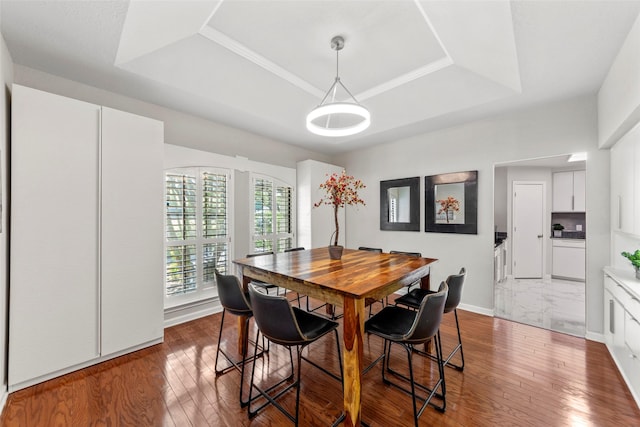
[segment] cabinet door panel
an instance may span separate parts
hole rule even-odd
[[[573,171],[573,210],[577,212],[582,212],[586,211],[586,202],[585,198],[586,190],[586,171]]]
[[[553,174],[553,211],[560,212],[567,212],[572,211],[573,181],[573,172],[558,172]]]
[[[639,138],[640,128],[636,128],[621,138],[611,150],[611,180],[612,216],[611,220],[613,229],[629,233],[634,233],[634,188],[635,152],[635,148],[636,142]]]
[[[555,276],[583,280],[585,279],[585,249],[566,246],[556,246],[552,247],[553,255],[552,275]]]
[[[604,333],[605,341],[608,346],[613,346],[613,336],[616,330],[616,326],[614,316],[614,299],[611,293],[605,288],[604,295]],[[611,279],[605,278],[605,281]]]
[[[98,106],[20,86],[14,85],[12,95],[12,136],[11,270],[9,368],[9,386],[15,385],[98,357],[98,218],[99,110]]]
[[[163,337],[163,123],[154,120],[103,107],[102,114],[102,267],[102,354],[106,355]]]

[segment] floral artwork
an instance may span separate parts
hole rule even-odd
[[[477,234],[478,190],[478,171],[463,171],[429,176],[425,176],[425,232],[469,234]]]
[[[335,229],[334,236],[334,245],[338,245],[339,230],[338,213],[338,209],[350,205],[357,205],[359,204],[366,205],[364,201],[358,196],[358,190],[366,188],[362,181],[346,174],[344,169],[341,174],[334,173],[330,175],[327,174],[328,178],[324,183],[320,184],[319,189],[324,190],[325,194],[320,201],[314,204],[314,208],[323,205],[332,205],[334,212]]]
[[[460,211],[460,204],[458,200],[452,196],[448,196],[446,199],[436,200],[436,203],[440,203],[440,208],[437,213],[439,215],[444,214],[447,223],[454,219],[454,214]]]

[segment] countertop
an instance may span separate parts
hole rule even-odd
[[[604,267],[604,273],[608,275],[621,284],[631,293],[635,296],[636,299],[640,299],[640,280],[635,277],[635,273],[632,267],[625,269],[615,268],[617,267],[606,266],[608,267]]]
[[[585,231],[563,230],[560,237],[555,237],[552,232],[551,237],[553,239],[579,239],[584,240],[586,236],[586,235]]]

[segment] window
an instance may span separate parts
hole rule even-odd
[[[293,207],[294,203],[293,196],[293,187],[270,177],[254,176],[252,180],[253,206],[253,234],[252,251],[256,253],[272,251],[281,252],[294,246],[294,225],[293,220],[294,216]]]
[[[230,171],[205,168],[180,168],[166,171],[165,176],[166,204],[166,264],[165,297],[170,306],[173,302],[181,302],[187,295],[189,300],[205,297],[207,292],[211,293],[215,286],[214,268],[225,274],[229,268],[230,252],[230,213],[229,209],[230,179]]]

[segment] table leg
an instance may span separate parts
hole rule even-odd
[[[246,316],[238,316],[238,342],[237,346],[238,350],[238,354],[244,359],[246,355],[248,349],[248,345],[249,333],[247,329],[247,320]],[[243,276],[242,283],[244,292],[246,292],[251,279]]]
[[[425,289],[429,290],[430,288],[430,270],[426,275],[422,277],[420,288]],[[432,349],[432,340],[428,340],[424,345],[424,352],[429,353],[431,353]]]
[[[363,360],[364,312],[364,299],[356,299],[344,296],[343,341],[344,341],[343,358],[344,410],[344,426],[361,426],[361,381]]]

